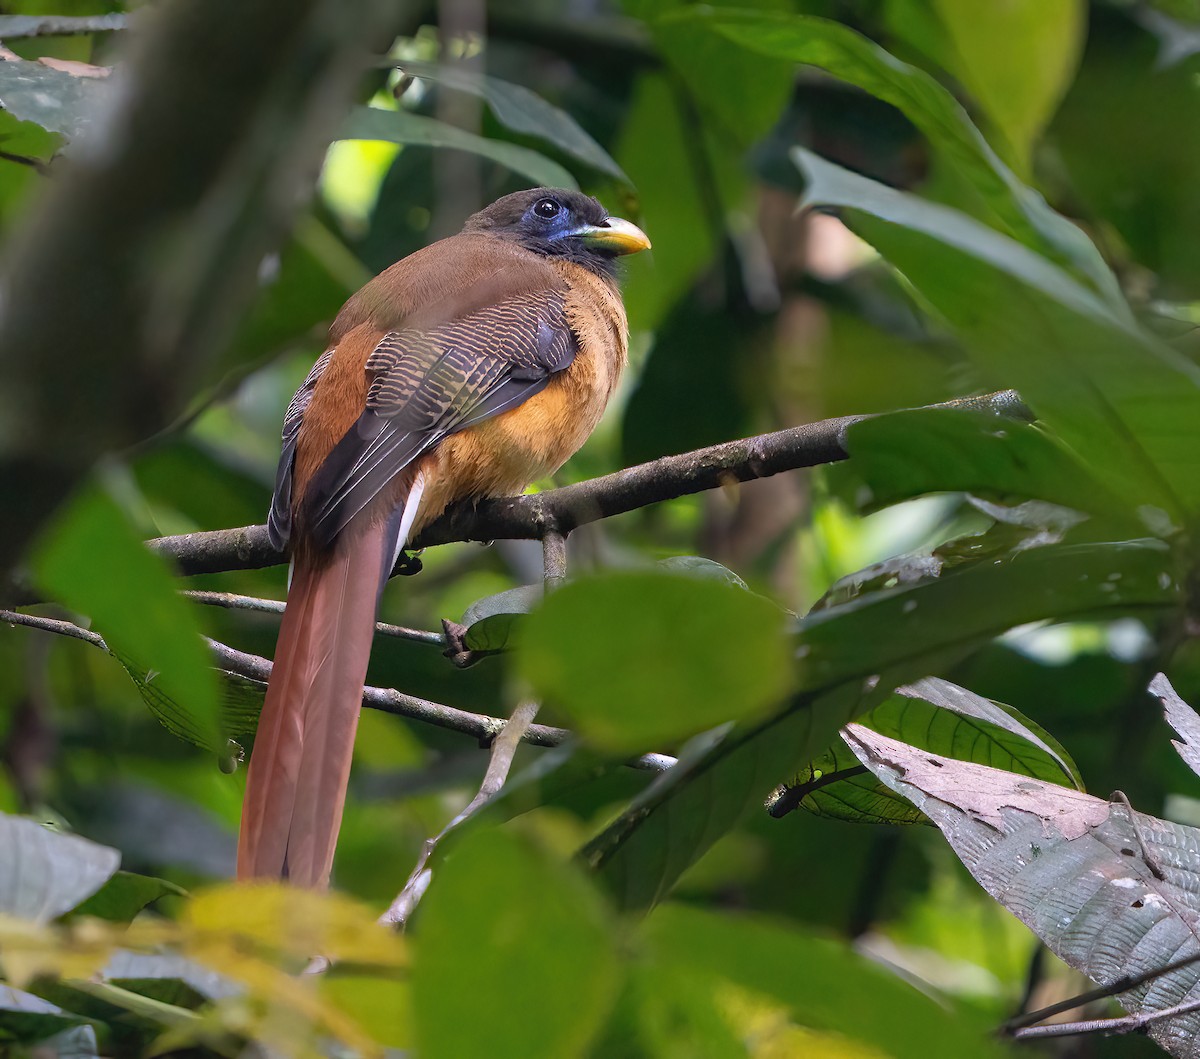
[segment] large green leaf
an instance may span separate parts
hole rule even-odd
[[[871,489],[870,507],[883,506],[934,492],[959,491],[1000,498],[1015,497],[1042,500],[1087,513],[1127,518],[1129,513],[1119,497],[1070,450],[1040,427],[976,412],[951,409],[914,409],[870,417],[849,426],[845,440],[855,471]]]
[[[1082,0],[1011,0],[1001,4],[977,4],[967,0],[933,0],[933,13],[944,29],[945,47],[934,54],[971,94],[1011,149],[1022,172],[1029,173],[1032,148],[1070,83],[1080,53],[1086,26],[1086,3]]]
[[[813,613],[800,623],[797,650],[800,694],[787,712],[758,725],[716,734],[681,755],[678,765],[659,776],[615,821],[585,847],[584,857],[606,879],[621,906],[647,908],[666,895],[678,876],[781,781],[832,743],[837,728],[880,701],[890,687],[927,675],[1009,628],[1041,620],[1136,613],[1164,617],[1179,614],[1180,582],[1171,551],[1158,540],[1107,543],[1050,545],[948,568],[930,580],[876,590]]]
[[[1050,208],[1040,194],[1022,183],[991,149],[952,94],[925,72],[901,61],[850,28],[825,19],[804,15],[757,13],[696,6],[680,17],[701,21],[717,33],[761,54],[815,66],[897,107],[927,137],[934,151],[980,193],[983,217],[1026,245],[1049,253],[1084,276],[1104,298],[1113,312],[1129,315],[1116,280],[1096,248],[1081,230]]]
[[[437,120],[405,111],[359,106],[352,110],[335,138],[350,140],[378,140],[409,146],[457,149],[480,155],[501,164],[538,185],[573,189],[578,187],[574,177],[558,163],[530,149],[503,141],[489,139]]]
[[[781,716],[752,727],[724,729],[697,739],[680,753],[677,764],[657,777],[615,820],[582,849],[583,860],[598,872],[620,908],[646,910],[664,898],[681,874],[752,809],[759,808],[774,785],[829,744],[839,727],[872,704],[854,688],[818,697],[806,696]]]
[[[147,550],[117,504],[103,490],[91,489],[78,496],[49,529],[32,557],[38,583],[62,604],[89,617],[113,653],[127,669],[143,697],[166,724],[172,717],[194,742],[220,750],[226,742],[219,725],[217,679],[197,627],[195,609],[179,596],[165,560]]]
[[[1194,515],[1200,511],[1200,432],[1200,367],[1125,320],[1070,275],[1033,251],[961,213],[862,178],[797,147],[794,157],[809,181],[808,204],[850,208],[853,223],[962,336],[967,350],[990,376],[1016,388],[1029,406],[1131,507],[1143,506],[1156,532],[1164,532],[1162,513]]]
[[[728,993],[721,985],[733,984],[757,997],[777,1001],[793,1023],[810,1029],[834,1031],[845,1043],[846,1055],[860,1055],[854,1044],[871,1045],[870,1053],[904,1059],[959,1059],[963,1056],[996,1057],[1007,1053],[992,1037],[992,1027],[984,1016],[927,995],[896,974],[856,952],[845,942],[804,932],[793,925],[744,916],[722,915],[678,905],[669,905],[656,910],[642,927],[640,934],[660,981],[682,975],[707,986],[708,1002],[719,1006]],[[653,988],[641,1002],[652,1007],[662,1001]],[[832,1054],[814,1049],[807,1052],[778,1050],[769,1054]],[[793,1047],[803,1047],[802,1038]]]
[[[1200,954],[1196,925],[1200,912],[1196,880],[1200,873],[1200,830],[1164,821],[1070,789],[921,751],[853,725],[850,738],[864,766],[930,817],[981,885],[1036,933],[1057,956],[1102,985],[1110,985]],[[1117,999],[1131,1012],[1149,1013],[1171,1007],[1200,989],[1200,963],[1193,963],[1119,993]],[[1147,1031],[1170,1055],[1193,1058],[1200,1054],[1200,1012],[1193,1011],[1150,1023]]]
[[[597,746],[614,751],[652,750],[724,721],[760,716],[783,700],[788,687],[790,666],[782,612],[767,600],[715,579],[635,572],[577,581],[561,587],[525,620],[519,660],[523,674],[535,690],[567,714],[576,730]]]
[[[0,848],[4,854],[0,859],[0,914],[43,923],[63,915],[99,889],[117,871],[121,856],[116,850],[96,844],[78,836],[56,832],[29,819],[0,814]]]
[[[761,55],[751,55],[720,36],[711,33],[687,16],[695,7],[681,0],[626,0],[626,5],[635,8],[647,20],[659,49],[702,109],[714,119],[726,136],[749,145],[768,131],[783,110],[793,87],[793,73],[787,57],[766,59]],[[748,17],[783,6],[778,0],[744,0],[729,6],[742,8]]]
[[[418,1051],[431,1059],[482,1055],[555,1059],[583,1053],[610,1008],[618,986],[615,925],[608,921],[597,894],[574,870],[502,831],[477,832],[459,845],[440,868],[421,905],[415,940],[413,991]]]
[[[457,66],[406,60],[399,64],[405,73],[432,80],[450,88],[471,93],[484,99],[498,121],[512,131],[543,140],[592,168],[629,186],[629,179],[613,158],[566,112],[523,86]]]

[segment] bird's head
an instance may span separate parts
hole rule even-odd
[[[570,189],[536,188],[504,196],[467,220],[463,232],[481,232],[496,237],[514,240],[535,253],[566,258],[602,276],[610,277],[614,274],[616,257],[650,248],[650,241],[640,228],[626,220],[611,217],[596,199]]]

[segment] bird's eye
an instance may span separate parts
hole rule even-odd
[[[554,200],[549,198],[545,198],[537,201],[534,205],[533,211],[539,218],[548,220],[557,216],[561,210],[560,204]]]

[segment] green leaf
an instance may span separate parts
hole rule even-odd
[[[721,126],[723,132],[746,144],[752,143],[768,131],[781,114],[791,94],[793,83],[791,64],[786,61],[764,59],[762,55],[750,55],[721,36],[710,33],[690,18],[677,16],[695,9],[682,2],[665,3],[655,0],[642,8],[659,49],[695,99]],[[767,0],[747,0],[744,5],[748,15],[777,5]]]
[[[587,843],[581,853],[586,863],[598,873],[621,909],[648,909],[664,898],[680,875],[751,810],[759,808],[774,785],[831,742],[838,728],[872,704],[855,688],[843,688],[826,695],[798,697],[793,706],[780,716],[751,727],[726,728],[697,738],[680,753],[677,765],[658,776],[609,826]]]
[[[846,432],[846,445],[856,471],[873,493],[868,506],[883,506],[935,492],[960,491],[982,495],[1039,499],[1091,514],[1129,516],[1124,504],[1077,456],[1041,427],[981,413],[951,409],[915,409],[871,417],[852,424]]]
[[[672,556],[659,560],[656,564],[657,568],[663,572],[711,580],[744,590],[748,588],[744,580],[733,571],[711,559],[699,556]]]
[[[0,60],[0,106],[19,120],[31,121],[45,129],[72,138],[86,126],[108,98],[108,85],[105,79],[78,77],[36,62],[19,59]]]
[[[838,728],[882,699],[886,689],[933,672],[1007,629],[1039,620],[1135,613],[1178,618],[1180,583],[1171,551],[1158,540],[1053,546],[1018,552],[1000,560],[961,564],[928,581],[873,591],[811,614],[800,622],[797,652],[801,691],[788,711],[757,726],[719,733],[680,755],[679,763],[662,775],[583,850],[588,863],[603,876],[621,907],[647,908],[665,896],[677,878],[752,807],[761,803],[775,785],[830,745]]]
[[[692,733],[735,718],[760,716],[782,700],[789,684],[790,664],[782,614],[771,602],[718,581],[637,572],[571,582],[549,596],[541,608],[526,619],[519,663],[523,674],[537,692],[562,709],[584,737],[600,747],[616,751],[654,749]]]
[[[1124,320],[1089,291],[1048,260],[965,215],[862,178],[797,147],[793,155],[809,181],[808,204],[851,208],[851,221],[953,326],[982,370],[1016,388],[1034,412],[1130,506],[1159,509],[1143,513],[1157,532],[1166,533],[1161,512],[1200,513],[1200,436],[1194,426],[1200,419],[1200,367]]]
[[[940,754],[1057,783],[1068,782],[1081,790],[1083,786],[1078,770],[1063,747],[1045,731],[1011,707],[986,699],[940,678],[927,678],[903,687],[858,722],[876,732]],[[911,804],[864,771],[851,751],[841,739],[813,763],[768,806],[775,817],[798,805],[818,815],[854,822],[887,823],[916,823],[925,819]]]
[[[0,983],[0,1042],[35,1043],[80,1026],[87,1021],[83,1017],[70,1013],[40,997]],[[91,1042],[94,1055],[95,1051],[94,1030]],[[61,1055],[61,1051],[56,1050],[45,1054]]]
[[[901,61],[851,29],[822,18],[789,14],[757,14],[696,6],[683,15],[708,25],[712,30],[758,53],[815,66],[897,107],[926,136],[935,152],[981,194],[985,219],[1024,244],[1048,253],[1080,273],[1104,298],[1112,311],[1129,316],[1118,282],[1093,244],[1080,229],[1050,208],[1040,194],[1022,183],[991,149],[952,94],[926,73]]]
[[[0,814],[0,848],[5,854],[0,860],[0,913],[42,924],[61,916],[97,891],[117,871],[121,856],[116,850],[96,844],[78,836],[56,832],[29,819]]]
[[[572,189],[578,188],[574,177],[558,163],[530,149],[503,141],[488,139],[433,119],[404,111],[358,106],[352,110],[336,139],[378,140],[410,146],[457,149],[480,155],[499,163],[539,185]]]
[[[987,1017],[930,996],[877,963],[857,953],[844,941],[807,933],[790,924],[743,916],[723,915],[679,905],[669,905],[654,911],[641,930],[642,939],[663,977],[685,973],[708,979],[712,1001],[721,1002],[721,983],[732,983],[758,997],[777,999],[795,1024],[833,1031],[853,1042],[862,1042],[895,1059],[959,1059],[963,1056],[998,1057],[1007,1053],[993,1038],[994,1028]]]
[[[1150,608],[1165,616],[1180,605],[1180,581],[1171,551],[1159,541],[1135,541],[1050,545],[1016,552],[1006,557],[958,566],[927,582],[870,592],[839,605],[811,613],[800,622],[801,686],[813,691],[902,666],[916,678],[915,670],[934,671],[930,662],[950,651],[959,653],[1019,625],[1046,619],[1066,620],[1091,615],[1115,616]]]
[[[514,132],[544,140],[592,168],[608,175],[628,186],[631,182],[616,161],[566,112],[523,86],[457,66],[405,60],[398,64],[405,73],[433,81],[454,89],[471,93],[485,100],[498,122]]]
[[[163,723],[188,732],[188,739],[214,749],[223,749],[226,741],[219,727],[217,679],[197,627],[195,610],[179,594],[166,562],[146,549],[119,507],[105,492],[94,488],[83,492],[61,513],[40,542],[32,561],[38,583],[53,597],[72,610],[89,616],[109,648],[131,675],[144,699]]]
[[[1028,173],[1033,144],[1049,120],[1070,83],[1082,48],[1087,6],[1079,0],[1007,0],[1002,4],[980,4],[967,0],[934,0],[935,11],[946,31],[949,48],[944,64],[977,100],[989,118],[1013,148],[1020,171]]]
[[[542,600],[544,593],[544,584],[537,584],[521,586],[477,600],[463,614],[462,623],[468,627],[464,642],[471,651],[499,651],[513,646],[515,629],[522,624],[524,616],[534,609]]]
[[[116,922],[129,922],[147,906],[162,897],[170,895],[186,896],[188,892],[175,884],[162,879],[122,871],[118,871],[111,876],[98,891],[75,907],[74,914],[92,916]]]
[[[413,1002],[418,1053],[431,1059],[480,1055],[551,1059],[584,1053],[613,1003],[618,985],[615,925],[608,920],[597,894],[573,868],[550,858],[509,833],[488,830],[459,844],[438,870],[423,901],[414,938]]]

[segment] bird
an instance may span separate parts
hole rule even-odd
[[[512,495],[559,468],[589,438],[617,385],[628,354],[628,324],[617,280],[617,257],[650,248],[650,240],[636,224],[608,214],[599,201],[575,190],[535,188],[502,197],[468,219],[460,233],[430,244],[387,268],[348,300],[330,327],[328,345],[294,396],[285,414],[268,529],[272,545],[290,552],[289,588],[265,701],[249,762],[238,846],[238,879],[278,878],[300,887],[327,888],[343,809],[380,593],[402,549],[451,504],[462,499]]]

